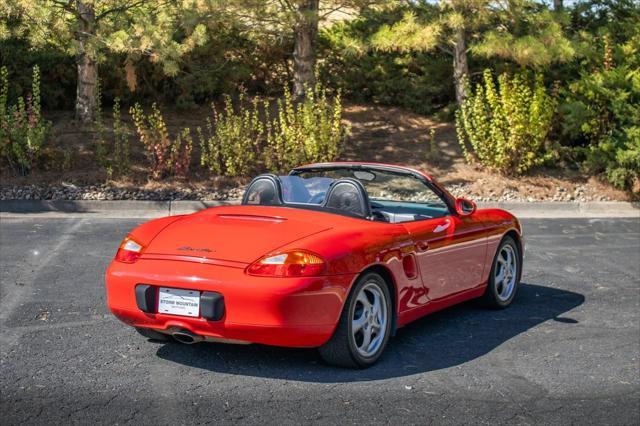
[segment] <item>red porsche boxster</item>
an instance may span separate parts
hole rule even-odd
[[[295,347],[318,347],[322,358],[331,364],[353,367],[368,367],[379,359],[390,337],[402,326],[429,313],[478,297],[489,307],[504,308],[513,301],[522,272],[523,244],[521,227],[517,219],[505,210],[477,208],[471,200],[456,198],[427,174],[405,167],[372,163],[323,163],[298,167],[287,176],[259,175],[247,187],[241,205],[213,207],[188,215],[164,217],[142,224],[126,235],[106,273],[107,304],[115,316],[147,338],[192,343],[203,341],[262,344]]]

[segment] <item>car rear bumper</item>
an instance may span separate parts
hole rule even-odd
[[[242,343],[257,343],[280,346],[301,347],[316,347],[322,345],[331,337],[340,315],[344,301],[355,276],[351,274],[324,277],[286,278],[266,278],[246,275],[243,268],[179,261],[140,259],[132,265],[113,261],[106,272],[107,305],[115,316],[130,326],[151,328],[168,334],[180,329],[214,340]],[[154,312],[148,313],[140,309],[136,300],[135,287],[140,284],[220,293],[224,298],[224,314],[220,320],[208,320],[202,317],[184,317]]]

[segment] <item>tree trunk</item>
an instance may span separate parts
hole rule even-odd
[[[468,75],[468,70],[467,53],[465,33],[464,29],[462,28],[457,30],[455,42],[453,64],[454,71],[453,73],[456,97],[456,101],[459,107],[466,97],[466,93],[465,80]]]
[[[563,6],[563,1],[561,0],[554,0],[553,2],[554,6],[554,10],[557,11],[558,11],[562,10]]]
[[[319,0],[303,0],[298,3],[298,12],[297,23],[295,29],[295,37],[293,57],[294,62],[293,91],[294,98],[299,99],[305,95],[306,88],[314,85],[314,75],[316,59],[316,42],[318,30]]]
[[[76,2],[78,25],[78,31],[76,35],[76,39],[78,43],[78,50],[76,59],[77,69],[77,87],[75,111],[76,120],[86,123],[93,121],[95,116],[96,100],[96,89],[98,77],[97,66],[95,58],[88,44],[92,42],[91,38],[95,37],[96,18],[94,6],[93,2],[86,2],[79,0]]]

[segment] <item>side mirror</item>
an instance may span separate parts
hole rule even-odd
[[[459,216],[469,216],[473,214],[477,209],[477,205],[472,201],[468,199],[462,198],[457,198],[455,201],[455,209]]]

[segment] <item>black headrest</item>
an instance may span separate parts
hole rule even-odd
[[[350,178],[341,178],[334,181],[328,189],[323,206],[327,208],[343,211],[366,218],[371,217],[371,211],[368,196],[365,189],[360,181]]]
[[[244,194],[241,205],[282,205],[282,190],[280,181],[275,175],[269,174],[264,174],[258,176],[251,181]]]

